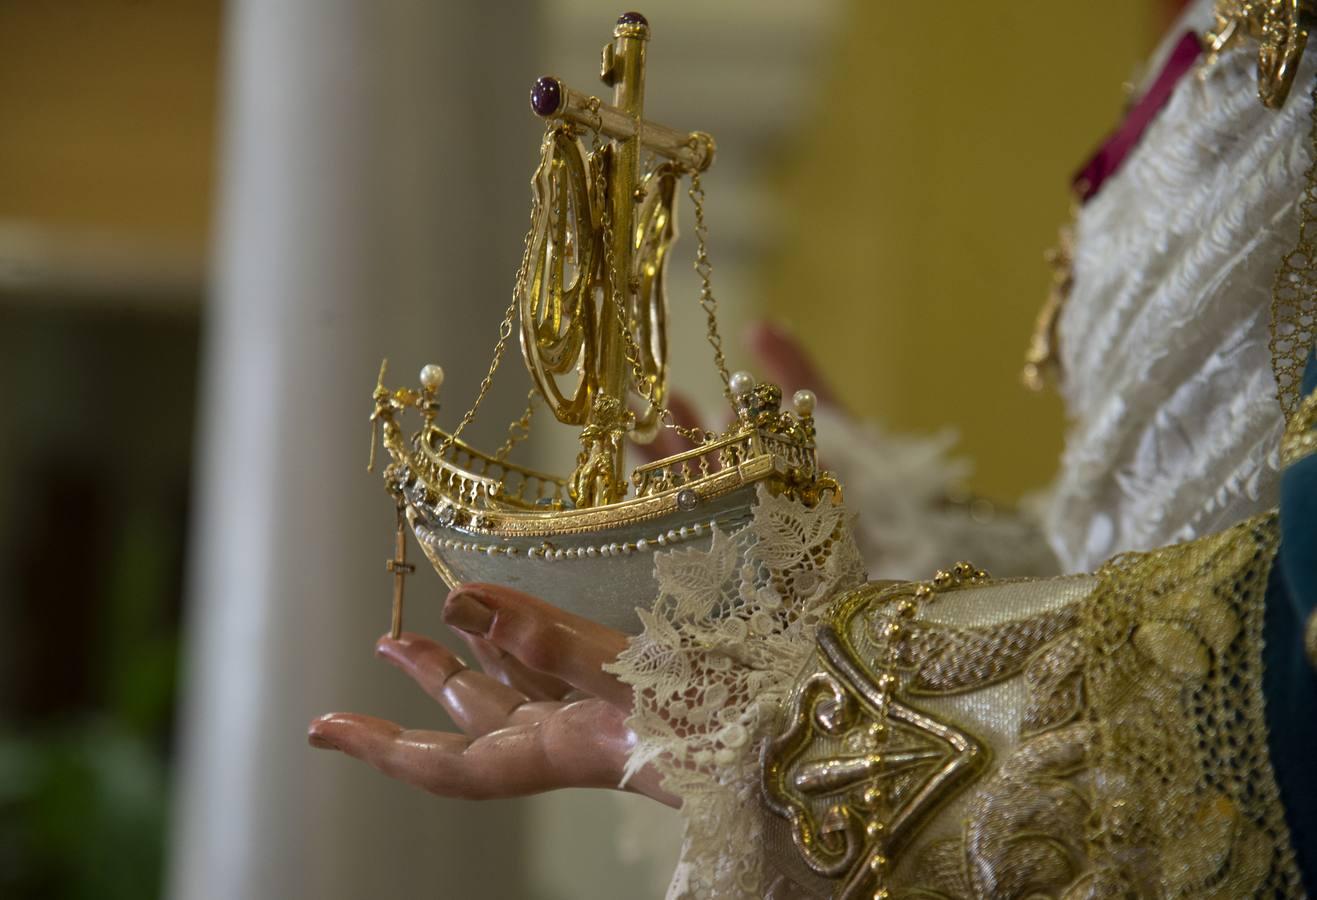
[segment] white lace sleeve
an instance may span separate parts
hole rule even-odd
[[[865,581],[865,568],[853,539],[851,517],[844,507],[824,502],[812,509],[761,488],[751,521],[731,534],[715,531],[710,549],[674,550],[655,558],[660,593],[652,611],[639,610],[644,628],[610,669],[635,688],[635,705],[629,724],[638,737],[625,777],[650,763],[664,776],[664,787],[683,800],[684,830],[682,852],[667,897],[766,897],[769,892],[760,809],[759,749],[795,679],[813,649],[815,626],[832,597]]]

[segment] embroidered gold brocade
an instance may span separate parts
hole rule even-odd
[[[1139,895],[1225,898],[1302,895],[1279,795],[1270,766],[1260,677],[1265,587],[1280,537],[1274,512],[1190,543],[1149,553],[1120,556],[1102,569],[1100,588],[1084,606],[1085,701],[1094,736],[1088,759],[1092,773],[1093,818],[1086,839],[1097,864],[1089,877],[1096,883]]]
[[[859,589],[838,606],[828,626],[868,655],[863,678],[839,678],[825,648],[789,703],[784,735],[765,754],[769,803],[781,814],[816,816],[816,845],[869,835],[872,850],[827,873],[812,867],[838,897],[942,898],[1301,897],[1301,887],[1269,761],[1261,685],[1263,594],[1278,542],[1278,520],[1273,512],[1191,543],[1115,558],[1076,594],[1074,579],[989,584],[929,596],[911,613],[912,585]],[[851,727],[879,706],[903,711],[896,743],[927,750],[918,764],[875,743],[850,753],[867,756],[866,783],[883,788],[866,803],[818,784],[806,803],[789,789],[811,765],[847,754],[821,722]],[[1050,591],[1057,600],[994,622],[993,610]],[[956,735],[975,760],[933,785],[959,757],[943,739]],[[989,735],[982,723],[992,719],[1016,723],[1010,735]],[[905,813],[900,840],[886,844],[896,811]],[[964,625],[980,594],[983,625]],[[965,711],[995,704],[1013,707],[986,716]],[[943,614],[939,604],[960,603],[956,615]],[[806,696],[824,678],[828,690]]]
[[[1280,452],[1282,466],[1289,467],[1317,450],[1317,394],[1317,390],[1302,399],[1289,421],[1281,441]]]

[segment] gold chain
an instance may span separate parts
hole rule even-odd
[[[698,445],[707,442],[710,437],[701,427],[689,428],[679,425],[666,405],[655,398],[655,382],[644,374],[640,361],[639,349],[632,334],[632,323],[623,311],[622,295],[618,286],[621,276],[616,270],[612,248],[612,231],[611,212],[605,203],[601,218],[602,241],[604,246],[604,262],[611,289],[614,310],[623,334],[625,357],[631,368],[634,383],[637,391],[645,401],[657,411],[659,424],[672,430]]]
[[[538,394],[533,386],[528,393],[526,408],[520,417],[509,424],[507,437],[501,446],[495,451],[494,458],[499,461],[504,461],[515,445],[526,439],[530,435],[532,417],[534,412],[536,399]]]
[[[639,360],[639,351],[632,334],[633,324],[624,313],[618,289],[618,279],[612,255],[611,214],[605,203],[601,219],[605,264],[613,290],[613,305],[623,332],[626,359],[631,368],[637,392],[657,411],[659,423],[697,444],[708,442],[713,437],[701,428],[688,428],[677,424],[671,411],[654,397],[654,383],[644,373]],[[713,350],[714,362],[723,384],[724,395],[731,403],[730,379],[717,320],[718,305],[712,289],[712,266],[707,249],[707,224],[704,211],[705,194],[698,169],[690,172],[691,183],[688,192],[693,204],[697,250],[693,267],[701,281],[699,304],[706,314],[708,342]],[[601,136],[597,128],[592,128],[592,158],[596,158],[601,144]]]
[[[474,418],[489,390],[506,350],[507,342],[513,332],[513,323],[520,297],[523,291],[530,263],[531,248],[540,205],[537,198],[531,203],[530,225],[525,236],[521,261],[517,271],[512,300],[506,310],[499,329],[499,336],[488,371],[481,382],[475,399],[456,427],[444,440],[435,454],[441,459]],[[510,427],[509,443],[504,444],[509,451],[519,438],[513,439],[512,428],[523,423],[528,430],[530,412],[529,407],[527,413]]]
[[[712,267],[707,250],[707,226],[704,213],[704,193],[699,170],[692,170],[690,178],[690,186],[688,193],[693,202],[697,250],[694,268],[701,280],[699,304],[705,312],[707,320],[707,339],[713,351],[715,365],[723,384],[723,392],[729,402],[733,402],[730,387],[730,380],[717,321],[717,301],[713,294],[711,282]]]

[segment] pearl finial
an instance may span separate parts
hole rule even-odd
[[[804,418],[812,415],[816,406],[816,395],[812,391],[805,389],[796,391],[793,397],[793,404],[797,414]]]
[[[745,371],[738,371],[731,375],[728,384],[730,392],[733,396],[738,398],[743,397],[748,394],[754,387],[754,379],[752,375]]]
[[[421,383],[424,389],[429,392],[437,392],[443,384],[444,378],[444,371],[439,365],[433,364],[427,364],[421,369],[419,377]]]

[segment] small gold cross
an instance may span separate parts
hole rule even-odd
[[[386,570],[394,575],[394,583],[390,637],[396,641],[401,635],[402,618],[406,576],[415,572],[415,565],[406,561],[406,527],[401,505],[399,505],[394,558],[386,560]]]

